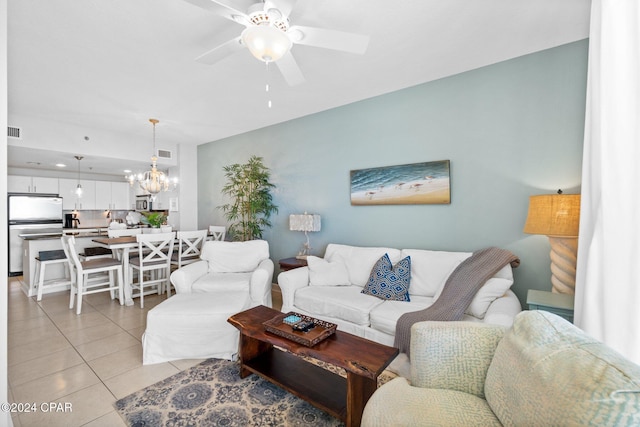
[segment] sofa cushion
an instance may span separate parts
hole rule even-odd
[[[206,292],[210,292],[223,293],[227,291],[242,291],[247,293],[248,296],[250,289],[250,283],[252,272],[246,273],[208,273],[197,280],[192,285],[191,290],[193,293]]]
[[[506,265],[482,286],[477,292],[465,313],[480,319],[483,319],[490,304],[495,300],[503,296],[510,288],[514,282],[512,269],[510,265]]]
[[[401,258],[401,251],[397,249],[376,247],[360,247],[345,245],[333,244],[329,244],[325,252],[325,259],[330,262],[338,260],[344,262],[349,273],[349,278],[352,285],[364,287],[368,280],[371,270],[376,262],[387,252],[392,263],[397,263]]]
[[[201,258],[209,262],[209,272],[224,273],[249,272],[255,270],[262,260],[269,258],[269,247],[267,242],[263,240],[254,240],[242,242],[210,241],[204,243]]]
[[[385,333],[391,335],[395,335],[395,330],[397,321],[402,314],[409,312],[418,311],[428,307],[433,303],[432,297],[413,296],[410,302],[398,301],[386,301],[376,306],[371,310],[370,317],[371,328]]]
[[[296,291],[295,296],[295,306],[313,315],[321,316],[326,316],[340,319],[360,325],[368,326],[370,322],[369,314],[373,308],[384,302],[380,299],[367,295],[361,294],[361,288],[357,286],[307,286]]]
[[[410,256],[412,261],[412,282],[409,292],[411,296],[417,295],[421,296],[434,297],[440,293],[448,277],[459,264],[472,254],[469,252],[455,252],[409,249],[404,249],[401,253],[402,257]]]
[[[349,276],[346,266],[341,260],[330,262],[321,258],[313,256],[307,256],[307,262],[309,269],[309,284],[312,286],[346,286],[350,285]]]
[[[385,300],[410,301],[409,294],[409,290],[411,278],[411,261],[410,257],[404,258],[394,265],[390,261],[388,254],[385,253],[375,264],[371,271],[369,279],[367,283],[361,292]]]
[[[524,311],[517,316],[512,327],[498,345],[485,382],[485,396],[496,416],[504,425],[530,425],[534,419],[536,425],[559,425],[640,426],[640,367],[627,360],[610,348],[587,335],[570,323],[556,315],[542,311]]]

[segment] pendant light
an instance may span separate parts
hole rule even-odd
[[[80,162],[83,158],[83,156],[74,156],[78,161],[78,171],[77,186],[75,191],[76,197],[81,198],[83,194],[83,189],[80,182]]]
[[[152,161],[151,170],[146,172],[140,177],[139,182],[140,187],[147,192],[153,195],[155,195],[161,191],[168,191],[169,187],[169,181],[164,172],[158,170],[157,167],[156,145],[155,130],[156,125],[160,121],[152,118],[148,120],[153,124],[153,154],[151,158]]]

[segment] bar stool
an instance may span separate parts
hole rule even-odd
[[[64,250],[50,250],[48,251],[40,251],[39,256],[35,257],[36,261],[35,268],[35,277],[38,277],[37,294],[37,301],[41,301],[44,287],[47,286],[51,287],[55,286],[70,285],[72,282],[70,278],[71,276],[71,272],[68,268],[68,262]],[[56,264],[62,264],[66,266],[65,271],[65,276],[69,277],[69,279],[57,279],[45,280],[46,270],[46,266]]]

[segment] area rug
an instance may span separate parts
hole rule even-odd
[[[128,425],[137,427],[146,426],[180,427],[185,426],[238,426],[290,426],[294,427],[311,426],[342,426],[341,421],[335,418],[256,375],[240,379],[238,362],[215,359],[208,359],[206,361],[117,401],[115,405],[118,411]]]

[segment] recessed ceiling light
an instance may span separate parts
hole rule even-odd
[[[132,171],[128,169],[126,169],[122,172],[127,173],[131,173]]]
[[[57,167],[62,168],[63,168],[67,166],[67,165],[62,163],[58,163],[54,165]]]

